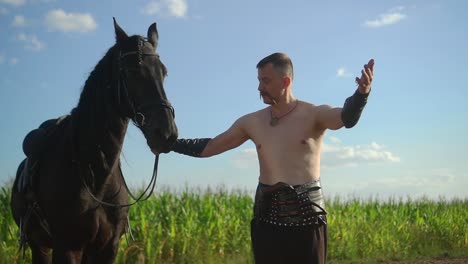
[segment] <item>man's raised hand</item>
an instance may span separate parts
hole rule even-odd
[[[358,88],[360,93],[365,94],[369,93],[371,89],[372,79],[373,81],[373,75],[374,59],[370,59],[368,63],[364,65],[364,67],[361,71],[361,76],[360,78],[356,77],[355,81],[359,86]]]

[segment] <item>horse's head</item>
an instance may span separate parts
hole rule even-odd
[[[133,123],[140,128],[147,140],[147,144],[154,153],[168,152],[170,147],[178,137],[178,132],[174,119],[175,115],[174,110],[167,98],[163,85],[163,82],[167,72],[166,68],[156,52],[158,41],[158,34],[155,23],[149,27],[146,39],[140,36],[134,36],[128,37],[126,33],[120,27],[114,19],[114,24],[116,36],[117,57],[118,76],[116,93],[116,97],[122,114],[132,119]]]

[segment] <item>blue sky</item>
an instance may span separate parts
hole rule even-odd
[[[213,137],[227,129],[238,117],[265,107],[258,95],[256,63],[262,58],[276,51],[288,53],[294,62],[295,74],[293,89],[296,98],[313,103],[339,106],[355,91],[354,78],[370,58],[375,58],[375,77],[372,94],[360,122],[355,128],[327,132],[322,159],[322,179],[326,194],[330,196],[389,197],[467,197],[468,175],[467,151],[468,77],[467,3],[463,1],[326,1],[292,0],[288,1],[246,0],[227,1],[187,0],[91,1],[0,0],[0,112],[3,118],[0,134],[0,184],[5,183],[14,176],[18,164],[24,157],[21,146],[24,136],[44,120],[66,114],[76,105],[83,85],[90,72],[114,41],[113,16],[129,35],[137,34],[144,35],[150,23],[157,22],[160,39],[158,51],[170,74],[164,83],[168,96],[175,108],[180,137]],[[175,188],[217,186],[254,190],[258,180],[258,166],[253,144],[249,142],[236,149],[208,159],[197,159],[173,153],[160,156],[158,185]],[[154,157],[146,145],[143,135],[131,126],[125,141],[123,163],[126,179],[133,186],[142,186],[149,181]]]

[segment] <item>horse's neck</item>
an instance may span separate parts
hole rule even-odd
[[[118,167],[119,159],[129,121],[128,118],[122,118],[118,112],[106,107],[110,103],[98,100],[93,105],[83,106],[79,106],[75,113],[74,120],[75,121],[74,128],[75,133],[74,138],[76,148],[76,153],[79,158],[78,162],[87,164],[92,166],[94,170],[108,175]]]
[[[103,57],[88,78],[82,91],[78,105],[73,111],[74,141],[74,146],[76,146],[74,153],[78,156],[78,162],[83,166],[92,167],[95,174],[98,173],[102,183],[105,183],[106,177],[112,174],[119,164],[119,159],[126,131],[129,123],[129,119],[121,115],[116,105],[114,93],[117,87],[115,87],[116,82],[114,64],[115,55],[110,48],[108,53]]]

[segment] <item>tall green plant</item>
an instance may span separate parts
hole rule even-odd
[[[130,209],[130,220],[135,241],[122,238],[116,263],[253,263],[250,241],[250,222],[252,215],[253,200],[250,194],[242,191],[229,191],[223,188],[202,190],[185,188],[182,192],[168,189],[159,192],[148,200],[135,206]],[[335,199],[327,201],[329,237],[329,249],[328,258],[332,264],[350,261],[373,262],[395,260],[409,260],[422,257],[427,258],[445,256],[460,256],[468,259],[468,199],[439,200],[419,199],[391,199],[384,201],[373,199]],[[2,186],[0,193],[0,263],[31,263],[30,254],[27,250],[25,257],[18,251],[18,229],[12,218],[10,208],[10,188]]]

